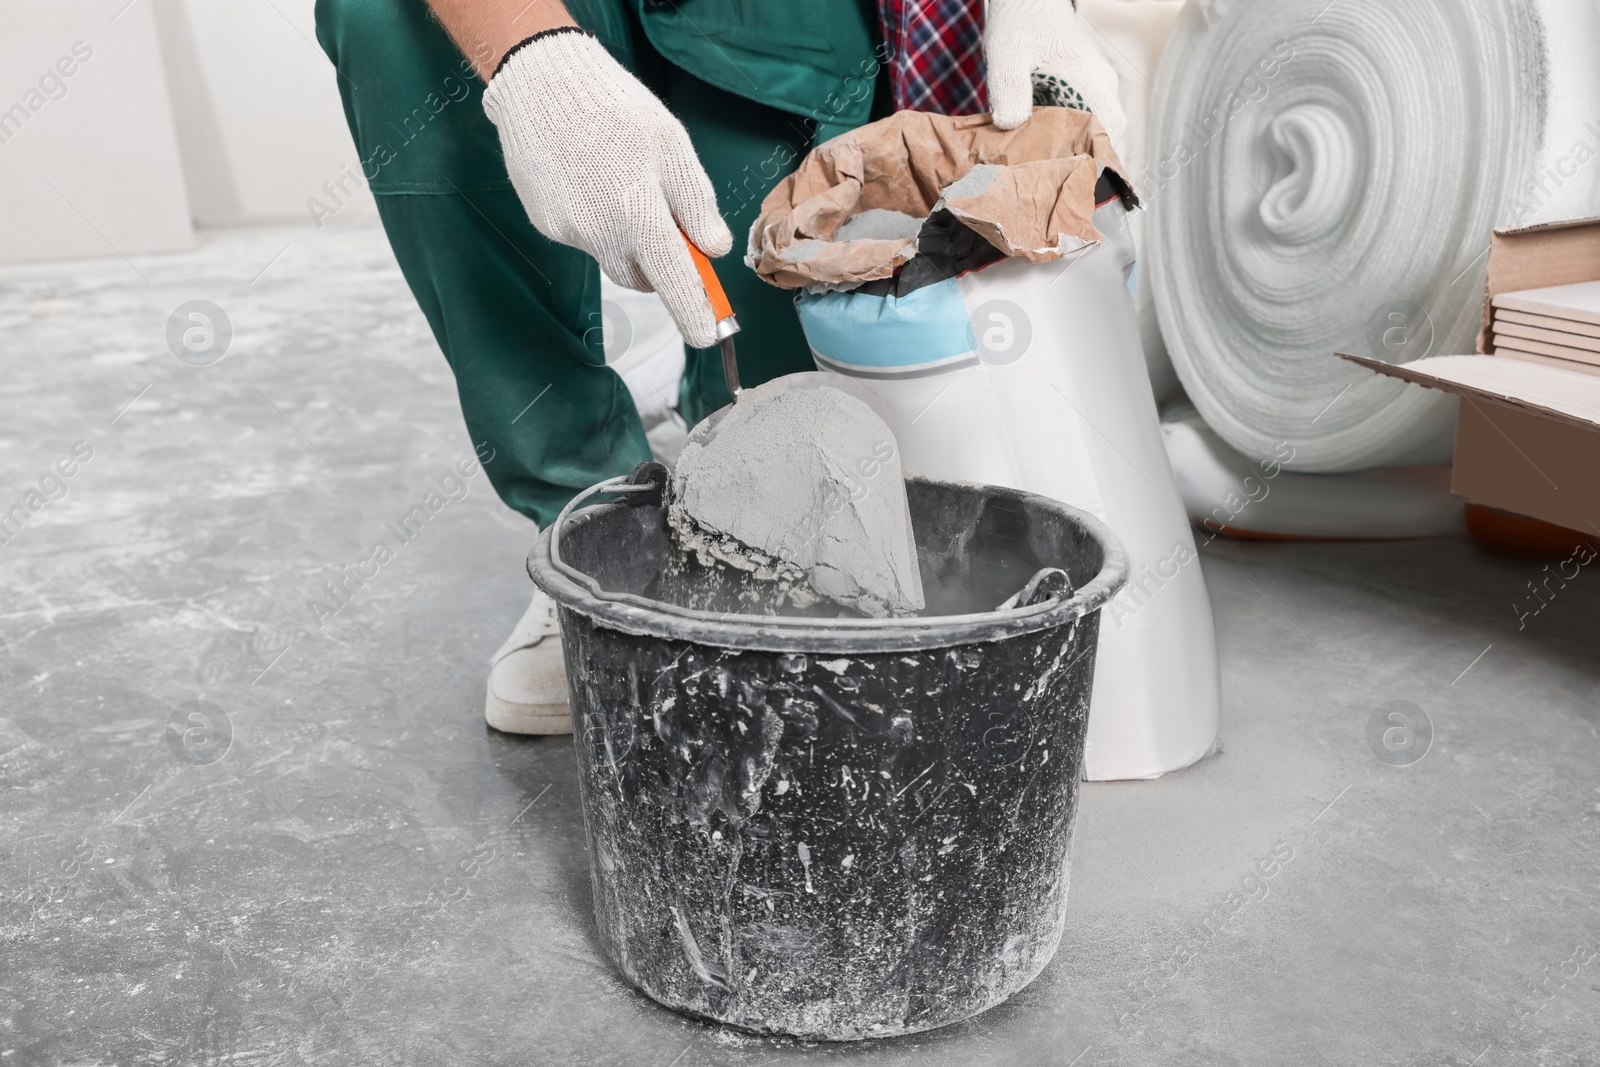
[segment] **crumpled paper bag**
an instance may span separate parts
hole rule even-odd
[[[1110,139],[1092,114],[1070,108],[1041,106],[1022,127],[1006,132],[995,127],[989,115],[949,116],[906,110],[832,139],[813,149],[796,169],[767,195],[751,232],[746,263],[768,282],[783,288],[847,288],[890,276],[918,253],[916,236],[835,240],[839,228],[852,216],[877,208],[923,219],[943,208],[1004,253],[1036,263],[1052,261],[1102,239],[1092,222],[1099,166],[1106,166],[1128,186]]]

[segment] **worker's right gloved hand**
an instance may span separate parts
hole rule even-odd
[[[678,227],[712,258],[729,252],[734,238],[719,214],[712,184],[698,159],[685,128],[647,87],[624,69],[588,31],[565,27],[535,35],[512,49],[491,78],[484,95],[484,109],[498,129],[507,170],[534,226],[547,237],[590,253],[608,277],[629,289],[658,292],[688,344],[699,349],[715,345],[715,322],[711,305]]]

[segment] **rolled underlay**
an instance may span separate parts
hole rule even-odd
[[[1449,396],[1376,375],[1333,356],[1348,350],[1402,363],[1429,354],[1473,351],[1482,305],[1486,253],[1491,229],[1600,213],[1600,3],[1566,0],[1239,0],[1185,9],[1164,54],[1150,162],[1139,190],[1151,208],[1146,252],[1163,336],[1186,393],[1218,435],[1248,457],[1268,456],[1287,442],[1301,471],[1331,472],[1448,460],[1456,402]]]

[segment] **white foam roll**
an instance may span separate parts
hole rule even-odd
[[[1147,255],[1162,333],[1187,393],[1219,436],[1246,456],[1268,456],[1287,441],[1302,470],[1332,472],[1448,459],[1456,400],[1371,373],[1332,356],[1339,349],[1403,362],[1430,353],[1472,352],[1480,314],[1485,254],[1493,227],[1600,213],[1600,123],[1600,3],[1585,0],[1220,0],[1186,9],[1168,43],[1159,82],[1152,161],[1139,186],[1151,208]]]

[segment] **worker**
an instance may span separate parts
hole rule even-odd
[[[613,0],[317,0],[317,36],[333,63],[363,170],[399,265],[453,370],[467,428],[492,484],[505,503],[543,527],[580,490],[651,458],[630,391],[606,362],[601,332],[599,271],[621,286],[658,293],[690,348],[678,406],[690,426],[729,401],[714,346],[714,318],[680,231],[713,258],[742,325],[741,372],[748,386],[814,366],[788,292],[768,286],[741,263],[736,237],[747,233],[763,197],[817,143],[902,107],[956,114],[992,110],[997,126],[1014,129],[1031,114],[1033,70],[1044,66],[1065,77],[1108,127],[1121,126],[1113,75],[1070,0]],[[529,608],[490,662],[485,715],[490,726],[516,734],[570,731],[559,633],[552,601],[536,591]]]

